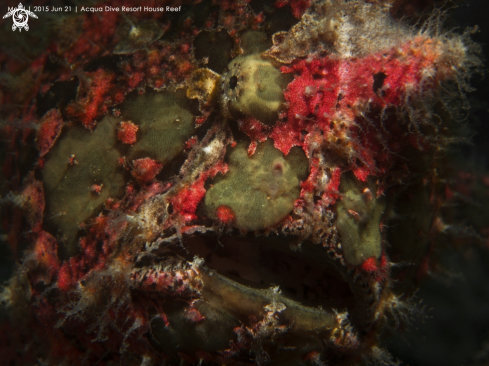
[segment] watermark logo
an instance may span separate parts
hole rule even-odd
[[[12,16],[13,22],[12,30],[14,31],[19,28],[19,33],[23,28],[27,31],[29,30],[28,21],[29,16],[36,18],[38,18],[34,13],[27,9],[20,3],[17,8],[13,8],[9,7],[7,14],[3,16],[4,19],[8,17]]]

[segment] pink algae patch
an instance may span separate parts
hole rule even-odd
[[[389,265],[388,260],[385,254],[380,257],[380,259],[376,259],[375,257],[371,257],[365,260],[360,266],[361,270],[365,272],[369,273],[373,275],[377,281],[382,281],[386,280],[388,275],[389,269]]]
[[[228,206],[224,205],[220,205],[216,210],[216,216],[220,223],[227,225],[232,224],[235,220],[235,215],[232,209]]]
[[[98,119],[107,113],[110,102],[117,102],[117,100],[112,100],[111,94],[114,90],[115,73],[100,69],[92,73],[87,73],[91,78],[91,82],[89,90],[86,92],[85,96],[80,99],[79,104],[73,104],[67,107],[67,111],[69,115],[79,118],[85,127],[91,130],[95,128]]]
[[[300,19],[307,9],[311,6],[312,2],[311,0],[277,0],[274,4],[275,7],[280,8],[284,7],[284,6],[288,5],[291,7],[292,13],[296,19]]]
[[[154,160],[150,158],[144,158],[138,159],[133,161],[133,167],[131,175],[139,181],[144,182],[148,182],[152,181],[161,170],[162,169],[162,165]]]
[[[248,117],[238,121],[239,126],[240,130],[244,132],[252,140],[248,150],[248,154],[249,156],[253,155],[259,142],[265,142],[270,133],[271,128],[258,120],[252,117]]]
[[[118,133],[118,139],[125,144],[127,144],[131,145],[135,143],[137,139],[136,134],[138,130],[138,126],[133,123],[134,122],[128,121],[123,121],[125,122],[121,122]]]
[[[226,164],[217,164],[217,165],[202,173],[198,179],[190,185],[183,187],[171,200],[174,212],[183,217],[185,221],[190,221],[197,218],[196,212],[198,205],[205,195],[206,191],[204,187],[205,182],[209,177],[213,177],[218,173],[225,174],[229,168]]]
[[[367,110],[379,112],[389,107],[404,108],[407,102],[406,93],[410,95],[410,100],[423,98],[437,87],[441,80],[451,78],[454,72],[445,67],[438,67],[441,50],[440,43],[424,36],[419,36],[397,47],[360,58],[350,59],[341,59],[327,57],[303,60],[281,68],[282,73],[294,73],[295,77],[284,92],[288,108],[275,125],[269,135],[274,141],[274,146],[287,156],[292,147],[299,146],[307,153],[310,149],[308,140],[310,135],[319,132],[330,146],[340,143],[344,145],[344,151],[354,155],[360,162],[353,161],[351,167],[358,179],[365,181],[367,176],[387,171],[393,162],[387,151],[398,152],[406,142],[382,136],[383,132],[375,133],[369,129],[369,121],[365,114]],[[422,147],[423,143],[422,139],[413,135],[411,144],[416,147]],[[396,123],[390,123],[390,136],[397,136]],[[435,70],[432,78],[425,78],[426,70]]]
[[[59,136],[63,125],[63,121],[60,113],[58,109],[52,109],[47,112],[41,120],[39,129],[37,133],[36,142],[40,157],[42,157],[47,154],[51,147],[52,147]]]

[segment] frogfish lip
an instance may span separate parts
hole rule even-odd
[[[167,246],[157,254],[160,258],[171,258],[174,268],[186,268],[192,279],[183,280],[194,283],[195,292],[191,299],[163,303],[165,318],[157,317],[152,321],[151,338],[156,348],[170,355],[176,352],[229,352],[237,347],[252,349],[256,357],[261,357],[256,347],[260,348],[259,344],[271,342],[266,348],[268,356],[276,363],[283,358],[279,355],[285,350],[295,361],[312,351],[320,352],[330,346],[334,352],[353,352],[358,346],[357,335],[348,318],[348,314],[355,314],[354,319],[360,315],[356,308],[355,296],[346,280],[322,247],[309,243],[304,243],[299,251],[293,251],[285,238],[241,238],[211,235],[185,238],[184,248],[178,245]]]

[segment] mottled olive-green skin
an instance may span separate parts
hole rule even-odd
[[[42,171],[47,203],[46,222],[53,225],[53,230],[60,234],[66,244],[64,249],[67,255],[76,254],[78,246],[76,239],[80,225],[88,219],[98,214],[108,198],[119,198],[123,195],[126,182],[123,169],[120,165],[118,159],[125,155],[130,161],[141,158],[149,157],[163,164],[175,158],[183,149],[184,143],[195,132],[192,102],[185,97],[183,92],[149,92],[128,99],[121,107],[122,119],[126,121],[130,120],[138,126],[136,143],[131,147],[124,146],[118,139],[118,130],[121,118],[107,116],[99,122],[93,132],[79,126],[66,127],[62,135],[46,157],[45,166]],[[102,188],[99,193],[90,191],[94,184]],[[74,165],[69,164],[69,156],[74,156]]]
[[[380,228],[381,219],[385,209],[385,200],[381,198],[375,198],[376,190],[374,184],[363,184],[355,178],[351,172],[347,172],[342,175],[340,187],[340,191],[343,196],[337,205],[337,227],[341,237],[341,243],[345,259],[350,265],[359,265],[364,261],[370,257],[379,258],[382,251],[381,243],[382,239]],[[367,194],[363,193],[365,189],[369,189],[371,193]]]
[[[245,144],[238,144],[232,151],[230,155],[229,172],[219,181],[214,184],[207,192],[205,199],[205,206],[207,214],[212,218],[216,218],[216,211],[219,206],[224,205],[232,209],[235,216],[236,227],[246,230],[260,230],[276,224],[286,217],[292,210],[296,199],[300,196],[300,181],[307,173],[308,160],[299,148],[293,149],[286,158],[279,150],[273,148],[273,144],[270,140],[258,146],[254,155],[249,158]]]
[[[131,147],[128,156],[131,160],[148,157],[156,160],[160,163],[165,164],[175,157],[183,150],[184,142],[190,138],[195,132],[195,117],[191,110],[192,106],[191,101],[185,97],[183,92],[163,92],[157,93],[153,92],[149,92],[142,95],[131,98],[122,105],[121,110],[122,116],[125,121],[130,120],[138,126],[137,139],[136,143]]]
[[[81,126],[67,127],[46,158],[44,169],[42,170],[44,187],[46,194],[46,222],[56,227],[65,244],[64,249],[69,256],[75,254],[78,246],[76,238],[80,225],[100,210],[107,199],[121,197],[124,192],[125,182],[122,168],[118,165],[118,160],[121,156],[116,147],[118,143],[116,126],[118,122],[117,118],[106,116],[92,132]],[[89,190],[94,185],[102,186],[100,192],[96,193]],[[74,156],[73,164],[69,163],[70,156]]]

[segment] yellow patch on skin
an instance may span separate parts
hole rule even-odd
[[[221,86],[221,102],[224,113],[227,117],[238,118],[245,116],[250,116],[268,125],[273,125],[278,118],[278,113],[285,101],[283,91],[291,80],[292,76],[288,74],[283,74],[268,60],[263,59],[259,54],[253,54],[236,57],[228,66],[229,71],[223,75]]]

